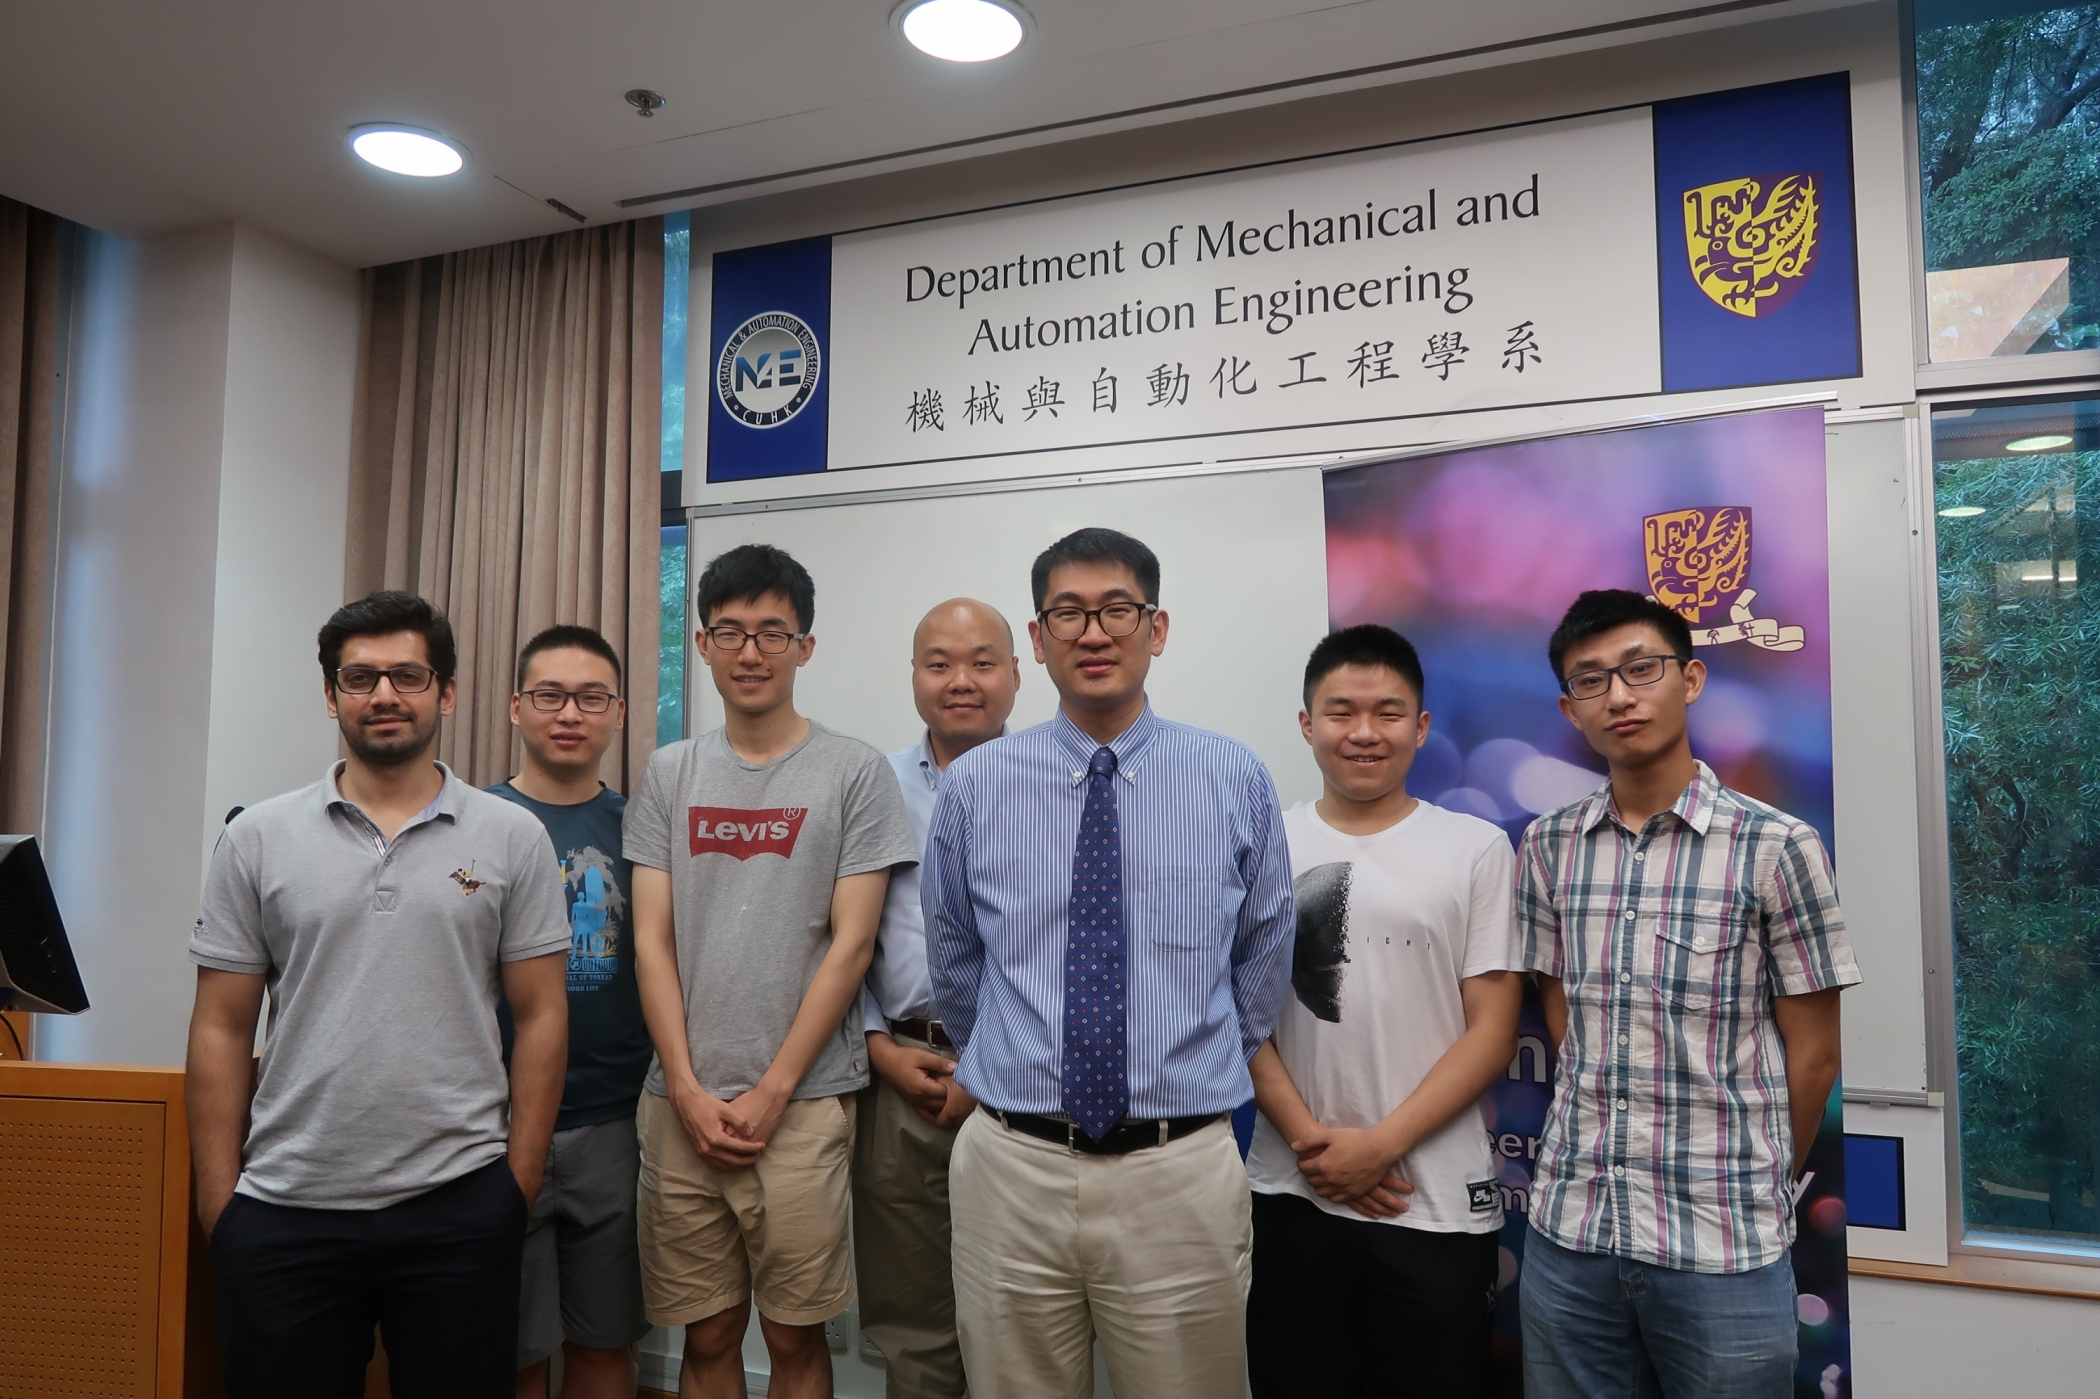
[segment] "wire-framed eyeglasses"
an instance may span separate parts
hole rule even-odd
[[[427,666],[411,664],[385,668],[355,665],[337,668],[334,674],[335,687],[344,694],[365,695],[374,693],[382,676],[386,678],[396,694],[417,694],[428,690],[436,678],[435,671]]]
[[[1158,611],[1155,605],[1116,601],[1098,609],[1084,609],[1077,607],[1058,607],[1043,610],[1037,615],[1050,636],[1060,641],[1073,641],[1083,637],[1092,621],[1098,623],[1103,634],[1114,640],[1134,634],[1149,614]]]
[[[1662,679],[1671,660],[1683,665],[1688,658],[1671,655],[1637,657],[1616,667],[1578,672],[1563,679],[1559,688],[1572,699],[1585,700],[1602,696],[1608,691],[1614,676],[1621,678],[1630,688],[1651,685]]]
[[[796,641],[802,640],[806,633],[771,630],[748,632],[736,626],[717,626],[705,629],[710,646],[728,653],[741,652],[747,640],[755,641],[760,652],[767,654],[785,654]]]
[[[573,701],[580,713],[594,715],[609,712],[618,697],[609,691],[601,690],[572,691],[554,687],[543,687],[520,692],[537,712],[558,713]]]

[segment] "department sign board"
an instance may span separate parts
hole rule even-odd
[[[857,489],[878,486],[883,468],[954,465],[957,480],[1051,453],[1068,462],[1108,448],[1171,460],[1314,450],[1323,429],[1426,416],[1857,376],[1860,366],[1848,75],[1835,75],[1233,170],[718,254],[712,264],[707,482],[851,472]]]

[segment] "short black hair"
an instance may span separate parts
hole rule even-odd
[[[1139,540],[1115,530],[1102,527],[1087,527],[1073,532],[1056,541],[1036,557],[1030,573],[1035,610],[1041,611],[1047,596],[1050,574],[1057,566],[1073,563],[1107,563],[1119,565],[1132,572],[1145,603],[1158,605],[1161,569],[1156,554]]]
[[[426,599],[406,591],[382,589],[341,607],[328,619],[318,634],[319,661],[326,680],[333,685],[345,642],[353,637],[386,635],[413,631],[424,638],[429,663],[441,686],[455,679],[457,652],[454,634],[447,618]]]
[[[1650,597],[1627,589],[1601,589],[1582,592],[1567,610],[1549,640],[1549,658],[1557,681],[1564,678],[1563,665],[1567,652],[1582,641],[1626,625],[1643,624],[1654,627],[1679,660],[1691,660],[1693,647],[1690,625],[1681,614]]]
[[[560,624],[543,630],[531,638],[520,652],[517,667],[517,687],[523,691],[532,658],[547,651],[562,649],[577,649],[601,658],[610,664],[614,672],[616,689],[624,689],[623,667],[613,647],[597,630],[580,625]]]
[[[1309,709],[1318,683],[1340,668],[1350,666],[1383,668],[1395,672],[1412,690],[1418,709],[1423,704],[1424,676],[1416,649],[1404,636],[1380,624],[1360,624],[1331,632],[1315,645],[1305,668],[1303,687],[1304,705]]]
[[[814,585],[810,574],[801,564],[775,545],[750,544],[734,547],[709,561],[695,588],[696,613],[702,627],[709,625],[716,610],[730,603],[752,601],[774,592],[786,597],[796,613],[798,630],[808,633],[814,622]]]

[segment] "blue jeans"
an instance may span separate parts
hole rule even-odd
[[[1562,1248],[1533,1230],[1528,1233],[1519,1288],[1526,1399],[1792,1399],[1798,1348],[1795,1283],[1790,1258],[1741,1274],[1703,1274]]]

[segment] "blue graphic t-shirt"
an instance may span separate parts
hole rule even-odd
[[[545,825],[563,867],[571,936],[567,973],[569,1028],[567,1077],[557,1130],[611,1121],[634,1114],[652,1053],[638,995],[629,909],[630,864],[622,855],[622,825],[627,799],[607,788],[583,804],[552,805],[529,798],[506,781],[487,790],[527,808]],[[506,1055],[513,1035],[507,1004],[502,1017]]]

